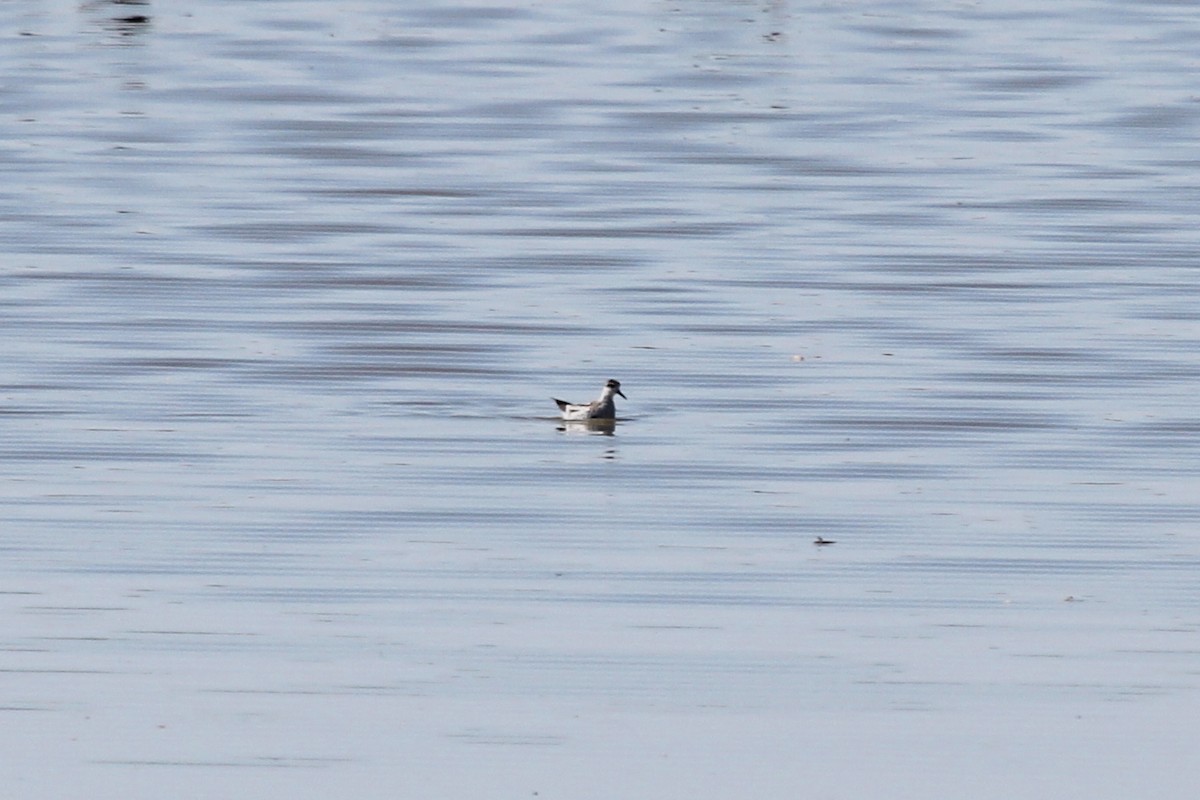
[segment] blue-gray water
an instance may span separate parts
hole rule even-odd
[[[0,705],[9,797],[158,797],[953,798],[1186,796],[1200,779],[1192,733],[1200,706],[1200,86],[1200,18],[1183,3],[520,2],[105,2],[0,4],[0,603]],[[611,376],[628,394],[612,434],[562,428],[549,396],[588,401]]]

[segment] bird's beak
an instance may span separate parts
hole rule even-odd
[[[623,399],[628,399],[623,393],[620,389],[616,389],[616,394],[620,395]]]

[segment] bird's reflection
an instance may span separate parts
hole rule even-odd
[[[617,419],[585,419],[579,420],[560,421],[557,429],[568,434],[586,434],[614,436],[617,423]]]
[[[151,20],[149,9],[149,0],[89,0],[80,4],[79,9],[94,18],[96,27],[122,38],[135,37],[147,31]]]

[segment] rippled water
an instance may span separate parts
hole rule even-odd
[[[1189,733],[1200,707],[1200,494],[1199,100],[1200,20],[1180,3],[669,3],[107,2],[3,4],[0,95],[0,462],[3,715],[10,791],[25,796],[281,795],[297,797],[845,797],[1182,796],[1200,778]],[[587,401],[613,376],[629,395],[611,431],[562,426],[550,396]]]

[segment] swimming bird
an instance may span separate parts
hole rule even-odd
[[[621,391],[619,381],[610,379],[606,383],[599,398],[591,403],[583,404],[573,404],[556,398],[552,398],[562,413],[562,420],[609,419],[615,419],[615,410],[614,395],[619,395],[623,398],[628,399]]]

